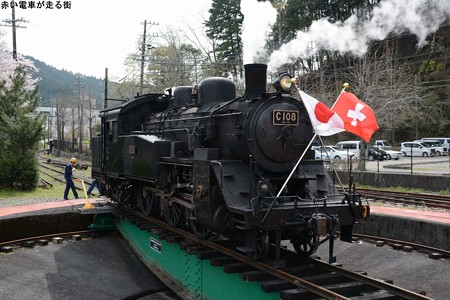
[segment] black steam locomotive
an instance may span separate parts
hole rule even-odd
[[[311,255],[321,243],[332,238],[338,228],[341,232],[341,239],[350,241],[354,222],[368,215],[368,208],[356,194],[339,194],[321,161],[315,160],[313,151],[307,148],[313,135],[309,117],[301,101],[291,94],[293,87],[290,75],[283,73],[273,85],[273,92],[266,92],[266,64],[245,65],[245,94],[237,98],[235,84],[227,78],[206,78],[197,85],[171,88],[160,94],[149,94],[140,96],[119,106],[101,111],[101,136],[93,138],[93,158],[92,175],[103,178],[107,194],[113,201],[141,211],[145,214],[163,217],[172,226],[189,226],[195,234],[203,238],[212,233],[233,238],[241,242],[240,249],[253,259],[263,259],[273,244],[279,252],[281,240],[289,240],[300,255]],[[301,163],[293,170],[300,157],[305,151]]]

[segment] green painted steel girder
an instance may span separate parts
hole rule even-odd
[[[118,229],[145,265],[169,286],[177,286],[174,290],[181,298],[186,299],[204,300],[209,299],[213,300],[218,299],[226,300],[245,299],[258,299],[263,300],[276,299],[280,299],[280,292],[267,293],[262,290],[259,282],[245,282],[239,273],[233,274],[225,274],[222,267],[212,266],[209,259],[200,259],[194,254],[190,254],[182,249],[178,243],[171,243],[164,240],[160,240],[157,235],[141,229],[127,221],[117,217],[115,221]]]

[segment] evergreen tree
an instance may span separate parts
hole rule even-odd
[[[2,142],[0,145],[0,150],[2,154],[0,157],[0,164],[2,167],[2,172],[0,172],[0,188],[19,186],[25,189],[32,189],[36,187],[38,176],[38,166],[36,156],[35,156],[38,149],[39,142],[42,138],[44,130],[44,116],[40,114],[35,116],[34,112],[39,104],[39,99],[36,87],[29,87],[29,77],[25,66],[18,66],[11,78],[10,84],[6,85],[5,81],[0,82],[0,139]]]
[[[240,9],[240,0],[213,0],[210,11],[210,17],[205,23],[207,30],[207,36],[213,41],[214,45],[213,54],[216,60],[218,67],[217,75],[223,76],[227,76],[231,75],[235,77],[242,77],[242,42],[241,37],[243,17],[244,17]]]

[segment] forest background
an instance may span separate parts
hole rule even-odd
[[[356,55],[350,51],[338,51],[319,48],[306,39],[302,46],[308,48],[308,55],[290,60],[278,67],[278,71],[288,71],[298,78],[301,89],[328,105],[332,105],[340,91],[344,82],[350,83],[352,92],[374,109],[380,128],[372,139],[387,139],[394,144],[427,136],[450,136],[450,77],[448,64],[450,49],[450,22],[447,14],[443,16],[432,15],[433,9],[428,7],[430,19],[444,18],[439,27],[423,40],[407,30],[401,33],[391,32],[384,39],[369,41],[364,55]],[[136,41],[136,51],[129,54],[124,63],[128,68],[129,74],[119,81],[112,81],[109,87],[109,97],[119,99],[133,98],[137,93],[160,92],[169,87],[180,85],[192,85],[209,76],[224,76],[234,79],[239,84],[243,75],[243,25],[245,18],[240,0],[213,0],[208,19],[204,19],[204,31],[179,32],[172,28],[163,28],[158,31],[147,32],[145,39],[138,37]],[[289,41],[295,39],[299,31],[310,32],[312,23],[325,19],[332,24],[343,24],[350,18],[357,15],[359,22],[372,19],[381,1],[345,0],[324,1],[310,0],[278,0],[270,2],[276,11],[276,18],[265,38],[266,54],[261,55],[256,62],[266,62],[271,54]],[[33,58],[39,70],[37,74],[41,79],[38,83],[42,106],[55,105],[57,98],[67,106],[76,105],[80,97],[76,83],[80,74],[57,70]],[[83,92],[88,93],[95,108],[103,108],[104,88],[103,79],[81,76],[85,88]],[[354,137],[345,132],[329,139],[333,142]],[[418,25],[426,28],[428,20]],[[348,36],[342,35],[337,39],[346,40]],[[431,1],[428,5],[436,5],[439,1]]]

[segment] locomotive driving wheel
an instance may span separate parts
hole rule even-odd
[[[121,190],[117,181],[117,180],[112,179],[109,186],[110,186],[110,196],[113,202],[120,203],[121,197]]]
[[[163,201],[162,205],[164,216],[169,225],[176,226],[180,225],[183,220],[183,218],[185,211],[185,207],[176,202],[172,201],[171,200],[166,198],[166,199],[161,200]]]
[[[120,202],[124,204],[125,206],[130,208],[135,209],[137,208],[137,204],[133,194],[133,185],[123,184],[121,188],[120,198]]]
[[[144,185],[139,185],[138,188],[136,195],[137,193],[137,203],[138,207],[146,216],[155,215],[156,209],[158,207],[157,202],[157,198],[155,194],[147,190],[146,186]]]
[[[302,236],[296,238],[291,240],[291,244],[292,243],[294,248],[299,255],[303,257],[308,257],[314,253],[315,253],[318,247],[317,244],[318,240],[318,236],[310,236],[308,237]]]
[[[208,228],[198,223],[195,215],[195,211],[193,210],[188,210],[187,215],[188,221],[189,219],[189,224],[194,234],[198,236],[201,239],[205,239],[209,236],[210,232]]]

